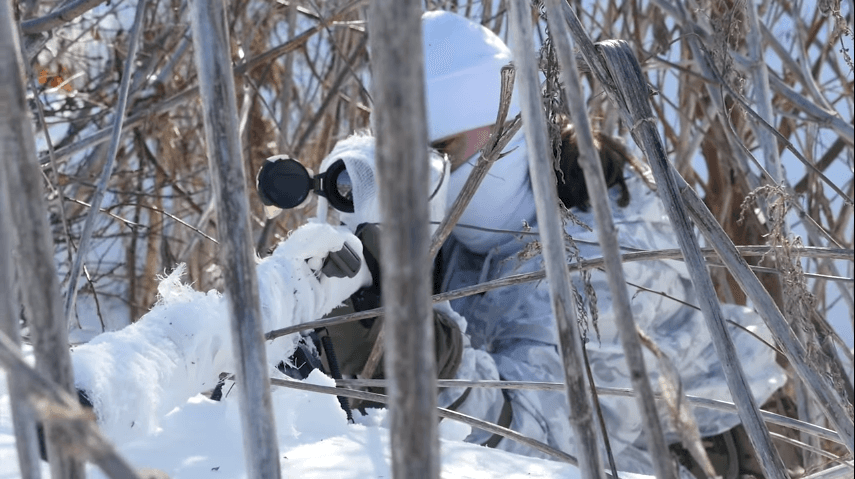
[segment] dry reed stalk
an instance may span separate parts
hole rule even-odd
[[[571,119],[574,125],[580,152],[579,157],[597,223],[597,234],[602,251],[609,288],[612,294],[616,320],[633,388],[638,391],[637,404],[643,423],[657,477],[661,479],[676,478],[677,474],[669,455],[647,371],[639,338],[635,333],[637,327],[633,318],[626,281],[621,262],[617,234],[608,200],[609,196],[601,162],[595,144],[583,97],[571,36],[562,15],[561,6],[558,0],[549,0],[547,4],[550,21],[551,38],[561,65],[561,78],[567,98]]]
[[[240,145],[235,89],[229,52],[229,35],[224,1],[192,0],[190,6],[195,62],[199,77],[200,95],[204,112],[205,135],[215,198],[217,203],[221,261],[223,265],[232,341],[238,367],[241,396],[239,401],[245,460],[249,477],[280,478],[281,471],[267,370],[266,349],[262,340],[262,321],[250,226],[246,176]]]
[[[521,127],[521,121],[518,117],[512,120],[510,124],[506,124],[507,117],[513,91],[515,73],[512,67],[508,66],[501,71],[501,82],[499,104],[496,121],[491,130],[490,138],[481,150],[475,166],[468,176],[460,193],[451,206],[448,213],[438,226],[431,239],[430,257],[434,258],[455,226],[493,164],[501,158],[504,149]]]
[[[566,453],[541,442],[530,438],[507,428],[445,408],[436,407],[436,415],[440,418],[451,419],[488,432],[493,433],[531,447],[555,459],[578,466],[578,459]],[[388,395],[344,388],[323,386],[301,381],[286,380],[271,377],[271,385],[307,391],[336,395],[389,405],[390,399]],[[387,380],[374,380],[382,381],[384,386],[388,385]]]
[[[20,306],[17,300],[18,294],[14,281],[15,263],[13,259],[14,242],[12,214],[8,189],[0,182],[0,297],[5,298],[0,305],[0,332],[9,338],[15,351],[20,351],[21,337],[18,316]],[[37,443],[35,415],[31,408],[23,386],[26,380],[22,375],[9,371],[7,375],[7,383],[15,441],[17,448],[19,469],[22,479],[37,479],[41,478],[40,459]],[[8,153],[6,144],[6,132],[0,132],[0,148],[4,155]]]
[[[471,172],[458,196],[432,236],[429,252],[429,257],[434,258],[451,232],[494,162],[499,159],[504,148],[519,130],[521,122],[518,116],[506,127],[506,120],[512,93],[514,72],[512,68],[503,68],[502,73],[501,93],[497,118],[492,130],[490,139],[484,147],[475,167]],[[382,356],[385,332],[385,327],[381,325],[377,338],[360,375],[363,378],[372,378]]]
[[[647,98],[646,85],[633,55],[622,44],[608,44],[608,50],[604,44],[599,49],[617,86],[618,95],[614,97],[632,130],[633,137],[645,153],[656,178],[660,194],[678,239],[710,333],[723,367],[730,391],[740,409],[739,414],[765,475],[770,478],[786,478],[786,471],[783,461],[771,442],[768,431],[759,416],[759,410],[745,378],[739,358],[726,327],[710,277],[702,261],[699,246],[680,196],[675,178],[677,174],[668,162],[658,133],[653,126],[654,119]]]
[[[545,382],[500,381],[462,380],[438,380],[437,385],[441,388],[464,388],[468,387],[481,388],[514,389],[553,391],[562,391],[564,387],[563,383]],[[767,423],[779,425],[808,433],[821,439],[841,444],[841,439],[834,431],[809,423],[764,410],[760,412]],[[734,403],[727,401],[699,397],[686,394],[685,400],[699,407],[735,413],[737,409]],[[386,387],[388,383],[386,379],[342,379],[335,382],[337,386],[356,388],[377,388]],[[622,388],[597,387],[598,395],[607,396],[630,397],[636,394],[632,389]],[[660,394],[657,399],[661,398]]]
[[[608,41],[597,44],[598,57],[587,57],[589,64],[604,61],[602,70],[607,70],[614,88],[606,88],[607,92],[620,111],[636,142],[645,154],[652,169],[659,189],[659,195],[665,206],[683,252],[689,273],[701,304],[701,309],[723,367],[730,391],[740,409],[739,414],[765,475],[771,478],[784,478],[786,474],[783,462],[773,445],[767,429],[760,418],[758,407],[747,383],[737,353],[728,333],[710,277],[703,263],[698,243],[678,191],[673,166],[668,162],[659,134],[653,126],[655,121],[649,104],[647,83],[642,74],[634,55],[625,42]],[[583,35],[574,34],[576,42],[591,43],[584,31],[577,29]],[[568,9],[566,17],[571,24],[579,23],[574,13]]]
[[[65,24],[89,10],[103,3],[106,0],[76,0],[66,4],[47,15],[21,23],[21,31],[25,34],[33,34],[51,30]]]
[[[544,270],[517,274],[459,289],[433,295],[432,299],[434,303],[452,300],[522,283],[542,280],[547,277]],[[310,329],[334,325],[385,314],[383,308],[375,309],[318,319],[265,333],[265,340],[272,340],[287,335]],[[625,262],[668,259],[682,259],[682,252],[678,249],[669,249],[656,251],[644,251],[633,253],[628,253],[621,256],[621,262]],[[814,255],[818,255],[827,257],[846,258],[850,257],[854,252],[844,250],[820,248],[806,248],[799,251]],[[587,269],[602,268],[606,262],[601,258],[592,258],[568,264],[569,271],[579,271]],[[774,249],[767,246],[741,246],[737,251],[744,255],[763,256]],[[716,251],[711,248],[706,248],[701,251],[708,258],[718,258]]]
[[[843,439],[850,453],[853,449],[853,420],[826,377],[817,373],[813,366],[807,363],[807,356],[803,347],[771,298],[744,261],[736,252],[735,248],[706,209],[702,202],[690,188],[682,188],[683,198],[695,218],[696,224],[719,254],[722,260],[728,267],[743,289],[754,302],[755,306],[801,379],[809,384],[811,392],[816,395],[819,403]]]
[[[73,375],[68,347],[67,329],[63,318],[52,240],[44,213],[46,209],[41,176],[36,163],[34,134],[26,108],[23,63],[18,35],[10,2],[0,4],[0,108],[4,113],[0,122],[0,143],[5,161],[0,166],[0,187],[6,196],[2,221],[15,225],[10,231],[14,238],[7,236],[7,246],[14,246],[17,268],[18,288],[34,341],[37,368],[67,391],[73,391]],[[46,430],[48,435],[47,450],[53,477],[67,479],[86,477],[83,465],[50,436],[54,429],[49,424]],[[21,445],[20,455],[26,462],[21,464],[21,469],[32,474],[33,434],[31,429],[18,434],[26,441]],[[32,404],[26,406],[17,401],[16,411],[20,427],[32,427]],[[6,256],[8,270],[4,274],[11,273],[12,249],[4,249],[0,254]],[[18,347],[4,335],[0,335],[8,344],[9,349]],[[12,388],[17,400],[21,400],[20,389]],[[9,378],[18,378],[22,372],[16,371]],[[12,316],[5,321],[14,321],[18,314]],[[16,297],[17,293],[10,291],[10,298]]]
[[[436,411],[437,400],[433,321],[430,298],[430,277],[423,272],[430,270],[429,248],[430,244],[428,200],[429,167],[420,6],[418,0],[396,1],[373,0],[370,5],[369,38],[372,55],[372,96],[374,103],[373,123],[377,140],[376,157],[380,208],[384,231],[381,241],[381,274],[382,300],[386,311],[384,369],[391,382],[390,392],[391,442],[397,446],[392,449],[392,472],[395,478],[439,478],[439,450]]]
[[[569,420],[581,461],[579,467],[583,477],[588,478],[604,477],[603,464],[599,448],[600,441],[593,420],[591,400],[591,386],[586,380],[581,338],[576,311],[576,299],[572,296],[568,270],[565,266],[564,233],[552,169],[551,150],[548,145],[548,132],[541,104],[540,86],[537,75],[535,60],[530,53],[532,40],[528,3],[523,0],[511,0],[509,18],[516,72],[519,88],[521,113],[524,119],[523,130],[525,134],[532,188],[534,195],[552,307],[561,356],[563,361],[567,396],[569,403]]]

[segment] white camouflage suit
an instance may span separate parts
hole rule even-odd
[[[539,281],[499,289],[453,301],[451,307],[465,319],[464,329],[472,345],[465,352],[457,378],[563,382],[564,375],[546,281]],[[541,256],[521,261],[516,257],[533,238],[483,229],[520,231],[525,223],[537,232],[534,200],[529,177],[524,137],[520,132],[507,148],[511,153],[494,164],[444,248],[444,290],[452,290],[511,275],[544,269]],[[491,31],[449,12],[432,12],[423,16],[430,139],[434,141],[454,133],[494,123],[499,95],[499,68],[510,60],[509,49]],[[686,268],[680,261],[627,262],[624,267],[627,281],[675,299],[629,287],[634,318],[639,327],[656,342],[678,368],[685,394],[730,401],[726,381],[700,311],[679,302],[698,304]],[[631,202],[626,208],[617,207],[615,191],[610,203],[623,252],[679,247],[661,201],[638,177],[627,171]],[[575,455],[565,392],[507,390],[512,410],[511,429]],[[631,388],[605,273],[595,269],[591,274],[591,284],[596,294],[599,334],[589,327],[587,350],[596,386]],[[612,449],[620,470],[653,474],[645,449],[641,420],[634,398],[600,397]],[[776,365],[774,351],[744,331],[731,326],[730,330],[757,403],[762,403],[785,382],[783,370]],[[505,399],[494,391],[473,390],[458,410],[486,420],[496,421]],[[723,432],[740,423],[735,414],[698,408],[694,409],[703,437]],[[724,316],[769,339],[768,332],[756,312],[740,306],[723,305]],[[596,233],[571,223],[565,231],[576,240],[581,258],[601,258]],[[477,156],[451,173],[449,205],[461,190]],[[528,447],[504,438],[496,447],[531,455],[541,455]],[[654,357],[646,352],[646,365],[652,385],[658,390],[658,369]],[[451,404],[462,391],[446,391],[439,397],[442,405]],[[573,210],[577,216],[596,231],[593,214]],[[467,440],[483,444],[490,435],[476,430]],[[584,287],[578,274],[573,274],[573,284],[584,297]],[[677,440],[672,428],[667,428],[669,441]],[[513,104],[511,116],[518,110]]]

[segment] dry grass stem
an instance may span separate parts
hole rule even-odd
[[[515,441],[533,448],[555,459],[575,465],[579,464],[578,459],[564,452],[553,448],[541,442],[534,440],[509,429],[448,409],[437,407],[437,415],[441,418],[451,419]],[[312,384],[306,382],[271,378],[271,385],[347,397],[385,404],[389,402],[387,395],[339,387],[331,387]],[[384,386],[386,381],[382,380]]]

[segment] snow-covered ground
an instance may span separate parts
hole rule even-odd
[[[389,431],[385,423],[385,410],[375,410],[367,416],[354,415],[358,423],[349,425],[334,396],[288,389],[276,388],[272,396],[276,415],[281,464],[283,477],[316,478],[391,478],[390,465]],[[246,478],[236,391],[232,390],[221,402],[214,402],[201,395],[195,396],[163,417],[157,432],[139,439],[117,443],[118,449],[134,466],[161,469],[174,479],[187,478]],[[578,469],[570,465],[521,456],[470,444],[454,439],[441,439],[442,478],[537,478],[579,478]],[[16,479],[20,477],[13,434],[5,373],[0,370],[0,479]],[[440,428],[442,436],[450,438],[459,437],[468,433],[468,427],[443,421]],[[306,380],[317,384],[334,385],[331,379],[316,372]],[[95,467],[90,467],[90,478],[104,477]],[[49,478],[49,470],[44,466],[44,476]]]

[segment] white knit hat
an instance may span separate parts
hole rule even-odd
[[[457,14],[445,11],[432,11],[422,15],[423,49],[425,60],[426,90],[429,136],[429,141],[435,141],[454,134],[495,123],[500,99],[501,82],[500,69],[511,61],[511,53],[507,46],[490,30]],[[508,118],[512,118],[520,111],[516,101],[512,101]]]

